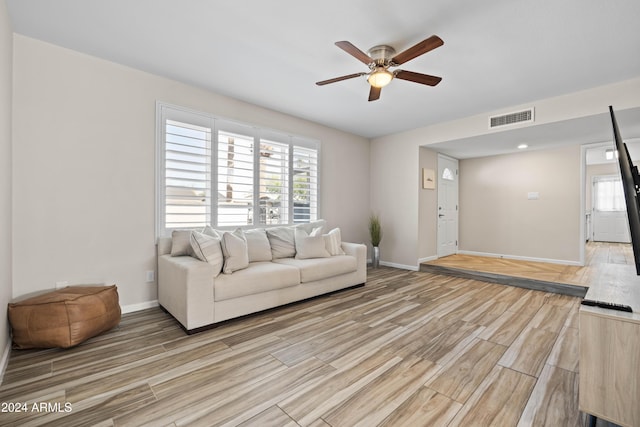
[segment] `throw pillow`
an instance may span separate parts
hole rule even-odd
[[[252,229],[243,231],[247,242],[249,262],[266,261],[272,261],[272,256],[271,247],[266,233],[264,229],[258,228],[260,229]]]
[[[248,267],[249,263],[247,242],[244,236],[243,230],[239,228],[232,232],[224,232],[222,239],[222,248],[224,256],[224,262],[223,273],[230,274],[235,271],[243,269]]]
[[[295,257],[296,252],[294,232],[295,228],[293,227],[275,227],[271,228],[267,228],[266,231],[270,245],[273,259]]]
[[[331,256],[344,255],[346,253],[342,250],[341,243],[341,233],[339,228],[336,228],[323,235],[324,240],[326,249]]]
[[[313,230],[320,227],[324,229],[325,229],[326,225],[326,222],[323,218],[319,220],[307,223],[302,223],[298,224],[294,227],[299,228],[300,228],[307,232],[308,234],[312,233]]]
[[[214,229],[214,228],[209,225],[206,225],[201,232],[202,233],[211,236],[221,238],[223,231],[219,231]]]
[[[192,255],[192,253],[190,241],[190,237],[192,230],[172,230],[172,239],[171,256],[173,257],[177,256]]]
[[[216,277],[221,271],[223,266],[224,260],[223,254],[221,246],[221,241],[219,237],[215,237],[195,231],[191,233],[190,240],[191,246],[195,256],[199,259],[212,265],[214,268]]]
[[[295,231],[296,259],[322,258],[331,256],[330,253],[326,250],[324,237],[321,232],[322,228],[320,227],[313,230],[311,234],[307,234],[307,232],[300,228],[296,228]]]

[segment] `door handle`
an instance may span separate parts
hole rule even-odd
[[[444,214],[440,214],[438,215],[440,218],[446,216]]]

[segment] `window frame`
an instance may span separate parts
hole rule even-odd
[[[311,138],[228,119],[215,115],[156,100],[155,187],[155,230],[156,238],[170,236],[173,230],[199,227],[183,227],[170,228],[166,226],[166,121],[170,120],[209,128],[211,137],[211,178],[211,196],[209,208],[210,214],[208,224],[217,229],[262,228],[299,224],[294,219],[294,149],[298,147],[315,151],[315,212],[310,208],[310,222],[321,218],[321,179],[320,175],[321,165],[321,142]],[[218,204],[218,147],[220,131],[242,134],[253,138],[253,188],[251,224],[219,225]],[[287,196],[287,221],[274,224],[260,223],[260,214],[256,215],[260,200],[260,155],[264,141],[288,145]],[[310,191],[313,200],[313,186]]]

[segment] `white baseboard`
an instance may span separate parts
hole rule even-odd
[[[383,261],[380,261],[380,265],[390,267],[408,270],[414,271],[418,271],[419,270],[419,266],[415,266],[400,264]]]
[[[423,264],[421,263],[433,261],[438,259],[437,255],[433,255],[435,256],[431,256],[423,258],[418,259],[418,264]]]
[[[121,306],[121,310],[122,314],[124,314],[143,310],[151,308],[158,307],[159,305],[158,301],[156,300],[152,300],[154,301],[149,301],[141,303]]]
[[[566,265],[579,266],[583,266],[585,265],[577,261],[573,261],[553,259],[521,256],[489,253],[482,252],[470,251],[459,250],[457,254],[467,255],[488,257],[497,258],[503,258],[507,259],[524,261],[539,262],[558,264]]]
[[[12,343],[11,336],[9,335],[2,354],[2,358],[0,360],[0,384],[2,384],[4,377],[5,372],[8,365],[10,355],[12,347]]]

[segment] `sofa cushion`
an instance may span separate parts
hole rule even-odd
[[[303,259],[284,258],[275,260],[272,262],[296,267],[300,270],[300,278],[302,283],[306,283],[336,276],[352,272],[357,270],[357,261],[355,257],[348,255],[341,255],[325,258]]]
[[[237,271],[230,275],[221,275],[216,278],[214,284],[214,297],[215,301],[220,301],[275,290],[298,285],[300,284],[300,274],[298,269],[292,266],[268,262],[255,262],[250,264],[248,268]]]
[[[221,247],[221,241],[220,237],[216,237],[195,231],[191,232],[191,246],[195,257],[202,261],[209,263],[215,268],[215,276],[218,276],[222,269],[224,261],[223,253]]]
[[[325,247],[325,241],[322,232],[322,227],[314,229],[309,235],[305,230],[298,228],[295,229],[295,239],[296,253],[295,258],[299,259],[322,258],[331,256]]]
[[[247,241],[249,262],[270,261],[272,260],[272,254],[270,244],[264,229],[259,228],[257,229],[244,230],[244,234]]]
[[[222,248],[224,256],[224,262],[223,273],[230,274],[234,272],[248,267],[249,263],[247,242],[242,229],[239,228],[232,232],[224,232],[222,238]]]
[[[272,255],[273,259],[294,257],[296,253],[294,231],[294,227],[274,227],[266,229],[267,236],[271,247]]]

